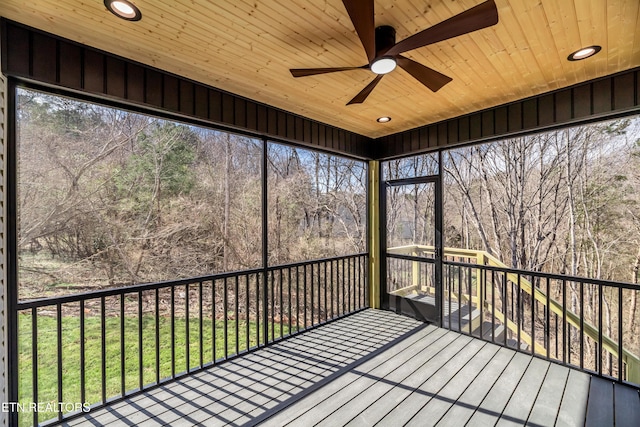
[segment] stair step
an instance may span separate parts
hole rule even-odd
[[[483,334],[482,339],[489,341],[493,340],[492,339],[492,323],[485,320],[482,324],[482,330]],[[504,325],[500,324],[495,324],[494,340],[497,342],[502,342],[504,333]],[[474,331],[474,335],[480,335],[480,330]]]
[[[468,328],[469,323],[472,322],[480,316],[480,310],[475,307],[471,307],[472,311],[469,313],[469,306],[465,305],[459,308],[457,306],[455,311],[452,303],[452,309],[450,314],[447,306],[444,312],[443,326],[448,328],[449,327],[454,330],[465,330],[465,326]]]

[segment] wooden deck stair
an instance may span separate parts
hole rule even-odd
[[[545,307],[556,316],[562,316],[570,327],[583,331],[584,335],[595,342],[602,341],[602,348],[615,358],[621,357],[627,369],[626,379],[637,384],[640,380],[640,357],[625,347],[619,355],[618,343],[615,338],[602,333],[597,326],[590,323],[555,299],[549,296],[541,289],[535,286],[524,276],[513,273],[506,273],[505,277],[509,283],[517,283],[520,290]],[[450,312],[448,306],[449,302],[445,297],[443,313],[443,327],[449,328],[480,337],[480,316],[480,295],[461,294],[461,307],[454,291],[452,295]],[[533,352],[540,355],[547,354],[546,348],[538,341],[534,341],[532,337],[496,307],[492,307],[491,302],[486,300],[482,302],[484,312],[492,312],[496,318],[496,322],[507,327],[511,336],[518,335],[521,340],[521,349],[525,350],[533,347]],[[466,263],[499,268],[508,270],[508,266],[486,251],[445,247],[444,256],[453,259],[461,259]],[[419,290],[432,295],[436,292],[433,287],[423,288],[415,274],[405,288],[401,287],[391,293],[404,297],[422,301],[435,306],[434,296],[419,295]],[[391,254],[434,258],[434,250],[433,246],[417,245],[407,245],[388,249]],[[507,345],[516,349],[515,340],[507,339]],[[421,271],[414,265],[412,271]],[[415,264],[421,261],[412,260]],[[471,321],[471,332],[468,328]],[[504,334],[502,340],[497,342],[504,342]]]
[[[503,324],[498,323],[494,325],[488,321],[481,321],[481,310],[475,305],[464,304],[460,305],[456,300],[451,301],[445,300],[443,306],[443,323],[442,327],[469,334],[487,341],[492,341],[498,343],[505,343],[505,328]],[[404,297],[423,303],[435,306],[435,297],[430,295],[409,294]],[[507,337],[506,341],[506,345],[512,348],[516,348],[518,343],[517,340]],[[529,349],[529,345],[523,341],[520,346],[521,350],[525,351]],[[492,327],[495,327],[495,331],[492,337]]]

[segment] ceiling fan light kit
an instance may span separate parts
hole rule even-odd
[[[371,63],[370,67],[371,71],[375,73],[380,75],[387,74],[394,70],[397,65],[395,58],[391,57],[382,57],[376,59]]]
[[[374,0],[342,0],[367,55],[368,64],[354,67],[297,69],[289,70],[294,77],[300,77],[359,69],[367,69],[376,74],[375,78],[359,93],[346,104],[348,105],[362,103],[374,89],[384,75],[390,73],[398,66],[403,69],[419,82],[434,92],[440,89],[452,80],[452,78],[399,54],[415,49],[488,27],[498,23],[498,13],[494,0],[488,0],[470,9],[396,43],[395,38],[395,29],[390,26],[380,26],[376,28],[374,22]]]

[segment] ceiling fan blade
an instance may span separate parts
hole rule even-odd
[[[373,80],[360,92],[352,99],[345,105],[358,104],[364,102],[365,100],[373,90],[379,82],[384,75],[381,74],[376,76],[374,80]]]
[[[295,69],[289,69],[293,77],[300,77],[309,76],[328,73],[351,70],[360,69],[366,69],[370,66],[365,65],[358,67],[347,67],[325,68],[317,68]]]
[[[375,44],[374,4],[374,0],[343,0],[343,3],[348,13],[367,55],[369,62],[370,62],[376,57]]]
[[[399,55],[396,58],[398,65],[425,86],[434,92],[436,92],[453,79],[449,77],[408,58]]]
[[[452,17],[427,29],[413,35],[399,42],[387,51],[385,55],[394,55],[461,35],[494,25],[498,22],[498,12],[494,0],[488,0],[466,11]]]

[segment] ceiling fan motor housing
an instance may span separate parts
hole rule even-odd
[[[394,28],[390,26],[384,25],[386,26],[380,26],[375,28],[375,38],[376,58],[383,56],[389,49],[395,45],[396,41],[396,32]]]

